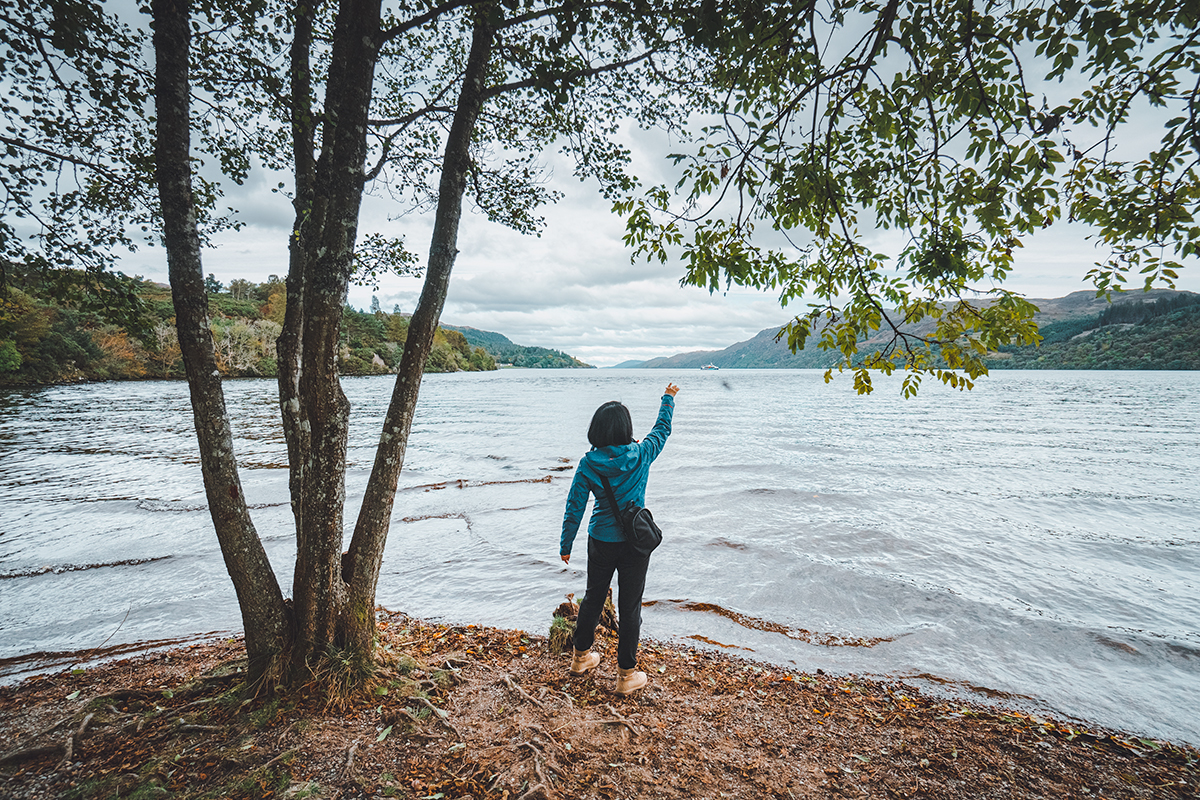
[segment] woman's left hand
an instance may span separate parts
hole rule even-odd
[[[570,554],[566,554],[560,556],[564,564],[569,564],[570,558]]]

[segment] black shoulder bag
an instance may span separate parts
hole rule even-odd
[[[607,477],[600,476],[609,503],[624,535],[637,551],[647,556],[662,542],[662,532],[655,522],[649,510],[632,502],[623,508],[618,508],[613,491]]]

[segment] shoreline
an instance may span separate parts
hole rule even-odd
[[[626,699],[613,694],[615,639],[596,639],[604,658],[596,674],[571,678],[566,656],[550,654],[545,636],[479,626],[435,624],[380,611],[381,647],[395,658],[390,672],[339,712],[324,697],[302,693],[279,700],[234,701],[241,638],[199,643],[32,678],[0,690],[0,786],[12,798],[171,797],[363,797],[442,798],[825,797],[835,794],[899,797],[1193,797],[1200,793],[1200,752],[1196,748],[1070,724],[997,706],[932,697],[896,681],[805,673],[687,645],[646,641],[639,666],[650,674],[650,686]]]
[[[1036,696],[978,686],[965,679],[952,679],[929,673],[910,675],[883,675],[871,673],[832,671],[817,667],[813,674],[835,680],[861,681],[878,684],[898,685],[937,702],[1016,712],[1035,718],[1056,720],[1056,724],[1080,730],[1097,731],[1132,741],[1152,741],[1165,746],[1200,751],[1200,743],[1102,723],[1052,708]],[[60,678],[77,671],[103,669],[118,661],[143,661],[165,653],[235,641],[240,645],[245,635],[239,630],[228,630],[72,651],[36,652],[0,660],[0,669],[24,662],[34,666],[0,673],[0,692],[19,689],[26,682]],[[781,673],[808,674],[805,670],[773,661],[749,648],[720,642],[698,634],[674,639],[643,638],[643,643],[659,648],[701,652],[740,664]],[[450,628],[477,627],[517,634],[541,641],[548,637],[518,629],[496,628],[463,622],[435,622],[420,620],[420,624]],[[379,614],[408,617],[404,612],[393,612],[379,606]],[[686,640],[693,640],[701,644],[689,644]]]

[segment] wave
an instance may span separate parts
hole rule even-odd
[[[131,654],[143,654],[164,649],[174,648],[186,644],[237,635],[236,631],[210,631],[210,632],[180,637],[157,639],[71,651],[40,651],[7,658],[0,658],[0,684],[13,683],[31,675],[49,673],[62,668],[78,666]]]
[[[160,561],[173,558],[172,555],[130,559],[103,563],[52,565],[0,573],[0,580],[32,577],[50,573],[57,574],[103,568],[123,566],[133,566]]]
[[[207,503],[189,504],[178,502],[142,499],[137,504],[137,508],[142,511],[176,513],[190,513],[209,510]],[[281,507],[290,505],[288,501],[275,502],[251,503],[246,505],[246,509],[253,510]]]
[[[491,481],[473,481],[463,478],[455,479],[433,483],[404,487],[397,491],[433,491],[451,488],[465,489],[471,487],[520,484],[550,484],[556,476],[548,475],[538,478]]]

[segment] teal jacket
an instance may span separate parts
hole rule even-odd
[[[650,433],[640,442],[592,449],[581,459],[568,494],[561,535],[560,555],[569,555],[586,507],[589,494],[595,495],[596,499],[588,526],[588,536],[607,542],[620,542],[625,538],[610,507],[600,476],[608,477],[619,508],[633,502],[643,506],[650,465],[662,450],[671,431],[674,397],[664,394],[656,422]]]

